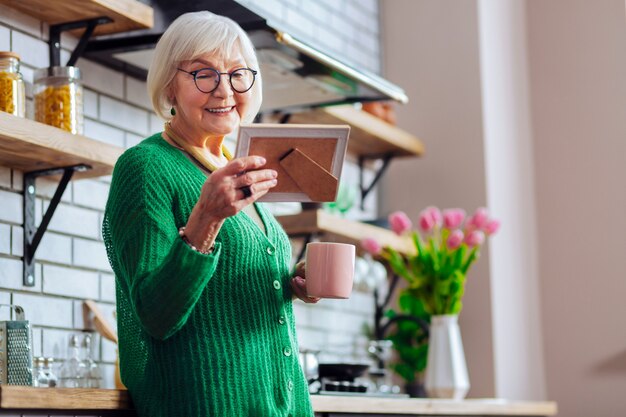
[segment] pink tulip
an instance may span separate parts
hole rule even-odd
[[[485,239],[485,233],[480,230],[472,230],[465,238],[465,243],[470,247],[481,246]]]
[[[379,255],[382,251],[382,247],[375,239],[371,238],[366,238],[361,241],[361,245],[365,251],[366,251],[372,255],[375,256]]]
[[[483,207],[476,210],[476,211],[468,221],[467,228],[476,229],[481,229],[485,226],[488,221],[488,214],[487,209]]]
[[[443,211],[443,221],[444,227],[450,230],[456,229],[460,227],[466,215],[465,210],[457,208],[455,209],[449,209]]]
[[[419,225],[422,231],[427,232],[431,231],[435,227],[440,227],[442,223],[443,218],[438,208],[431,206],[426,208],[420,212],[419,221]]]
[[[401,235],[408,231],[412,229],[412,223],[408,216],[403,211],[397,211],[390,214],[388,218],[389,223],[392,229],[397,235]]]
[[[441,212],[437,207],[431,206],[426,209],[429,212],[432,219],[435,225],[435,226],[439,227],[442,225],[443,217]]]
[[[460,230],[455,230],[450,233],[446,243],[448,248],[451,250],[453,250],[459,247],[463,241],[464,235],[462,231]]]
[[[435,223],[432,217],[429,212],[425,209],[420,213],[419,220],[419,225],[420,229],[424,232],[428,232],[434,228],[435,224]]]
[[[489,220],[483,229],[485,233],[489,236],[492,235],[498,231],[500,227],[500,223],[499,221],[494,219],[495,220]]]

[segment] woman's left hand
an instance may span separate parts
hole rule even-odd
[[[316,303],[321,299],[317,297],[311,297],[307,296],[306,291],[306,279],[305,262],[301,260],[296,266],[294,277],[291,280],[291,286],[293,293],[294,298],[296,297],[306,303]]]

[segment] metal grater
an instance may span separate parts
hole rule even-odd
[[[32,386],[32,369],[31,334],[29,322],[25,320],[25,315],[22,307],[15,305],[0,304],[0,307],[8,307],[14,310],[16,315],[16,320],[0,321],[0,385],[17,385]]]

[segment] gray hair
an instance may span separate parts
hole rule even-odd
[[[243,29],[234,21],[226,17],[217,15],[207,11],[184,13],[172,23],[157,43],[147,78],[147,86],[154,110],[164,120],[172,119],[169,112],[172,105],[168,97],[168,90],[176,74],[177,68],[182,61],[191,61],[205,54],[214,54],[227,59],[234,46],[238,45],[247,66],[258,71],[255,83],[251,90],[252,95],[250,106],[247,114],[241,116],[243,122],[247,123],[252,122],[260,108],[262,99],[262,84],[260,70],[257,57],[252,43]]]

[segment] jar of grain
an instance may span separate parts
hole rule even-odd
[[[25,92],[23,78],[19,71],[20,61],[20,56],[13,52],[0,52],[0,110],[20,117],[25,117]]]
[[[43,68],[35,71],[34,77],[35,119],[39,122],[60,128],[75,134],[83,134],[83,90],[79,68],[70,66],[66,67],[55,67]]]

